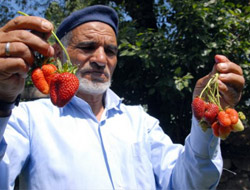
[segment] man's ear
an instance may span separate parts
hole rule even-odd
[[[57,59],[57,58],[61,60],[62,62],[63,58],[63,53],[62,49],[58,43],[55,43],[53,46],[53,47],[55,51],[54,58]]]

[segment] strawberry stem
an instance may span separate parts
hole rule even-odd
[[[218,84],[219,73],[217,73],[215,74],[211,77],[202,91],[203,92],[201,92],[199,97],[202,98],[203,96],[207,96],[205,97],[208,98],[209,102],[211,102],[217,105],[218,105],[219,109],[222,110],[220,103],[220,96]]]
[[[18,13],[24,16],[29,16],[29,15],[21,11],[18,11]]]
[[[219,73],[216,73],[215,79],[216,81],[215,85],[216,93],[215,92],[216,96],[217,104],[220,110],[223,110],[220,103],[220,96],[219,87],[218,83]]]
[[[52,33],[52,34],[55,38],[63,50],[66,55],[68,62],[68,63],[72,65],[71,60],[70,62],[70,58],[66,49],[57,36],[54,32],[53,30]],[[18,11],[18,13],[24,16],[29,16],[29,15],[21,11]]]
[[[53,30],[52,33],[55,38],[63,50],[66,55],[68,62],[71,64],[70,58],[66,49],[57,36],[54,32]]]
[[[214,77],[210,78],[208,82],[202,91],[200,95],[200,99],[203,95],[203,94],[207,89],[208,88],[210,87],[210,83],[211,83],[213,78]]]

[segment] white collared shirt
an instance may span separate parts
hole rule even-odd
[[[198,125],[197,121],[193,118],[191,134],[186,138],[185,145],[173,144],[170,138],[163,131],[159,125],[158,120],[148,115],[141,106],[127,106],[122,103],[119,97],[108,89],[105,99],[105,111],[99,123],[89,105],[80,98],[74,97],[63,109],[52,105],[49,99],[43,99],[27,102],[21,102],[19,106],[14,109],[10,118],[0,118],[0,189],[13,189],[15,179],[20,173],[20,188],[29,189],[52,190],[98,190],[119,189],[138,190],[171,189],[183,190],[200,189],[214,189],[218,183],[222,170],[222,163],[219,139],[213,136],[210,129],[205,134]]]

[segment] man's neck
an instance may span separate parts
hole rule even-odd
[[[104,94],[97,95],[83,94],[79,94],[78,92],[77,96],[87,102],[90,106],[98,121],[102,120],[101,119],[101,117],[104,111],[104,102],[103,98]]]

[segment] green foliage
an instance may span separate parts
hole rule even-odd
[[[51,2],[45,14],[45,18],[52,22],[54,24],[55,30],[55,32],[57,28],[64,18],[68,16],[71,12],[78,10],[85,7],[89,5],[90,4],[83,0],[65,0],[65,2],[63,6],[62,6],[56,2]]]
[[[119,39],[120,45],[119,44],[120,54],[118,68],[114,76],[113,89],[125,98],[125,102],[130,103],[143,104],[148,106],[148,112],[160,119],[162,127],[173,137],[174,141],[183,142],[186,135],[189,131],[190,127],[192,92],[196,81],[201,77],[209,73],[215,63],[214,58],[215,54],[222,54],[227,56],[231,60],[239,64],[244,70],[244,75],[246,79],[246,83],[243,96],[238,108],[250,116],[248,107],[249,101],[249,65],[250,37],[249,32],[250,26],[249,21],[249,13],[250,9],[247,4],[222,1],[169,0],[170,6],[167,6],[163,1],[159,1],[156,5],[158,18],[158,30],[154,29],[140,30],[133,21],[128,23],[122,23]]]
[[[246,81],[246,83],[243,96],[238,108],[244,111],[249,118],[250,114],[247,103],[249,100],[249,71],[250,61],[249,57],[250,43],[250,37],[249,33],[250,27],[250,9],[249,4],[242,2],[235,3],[223,0],[219,1],[212,0],[210,1],[193,1],[187,0],[177,1],[170,0],[173,9],[171,16],[167,18],[172,27],[176,28],[175,32],[171,33],[171,37],[176,40],[173,41],[172,50],[178,52],[182,52],[184,56],[178,58],[181,60],[188,60],[189,70],[194,77],[195,81],[204,74],[204,71],[209,71],[213,64],[213,58],[215,54],[221,54],[225,55],[234,62],[239,64],[244,70],[244,74]]]

